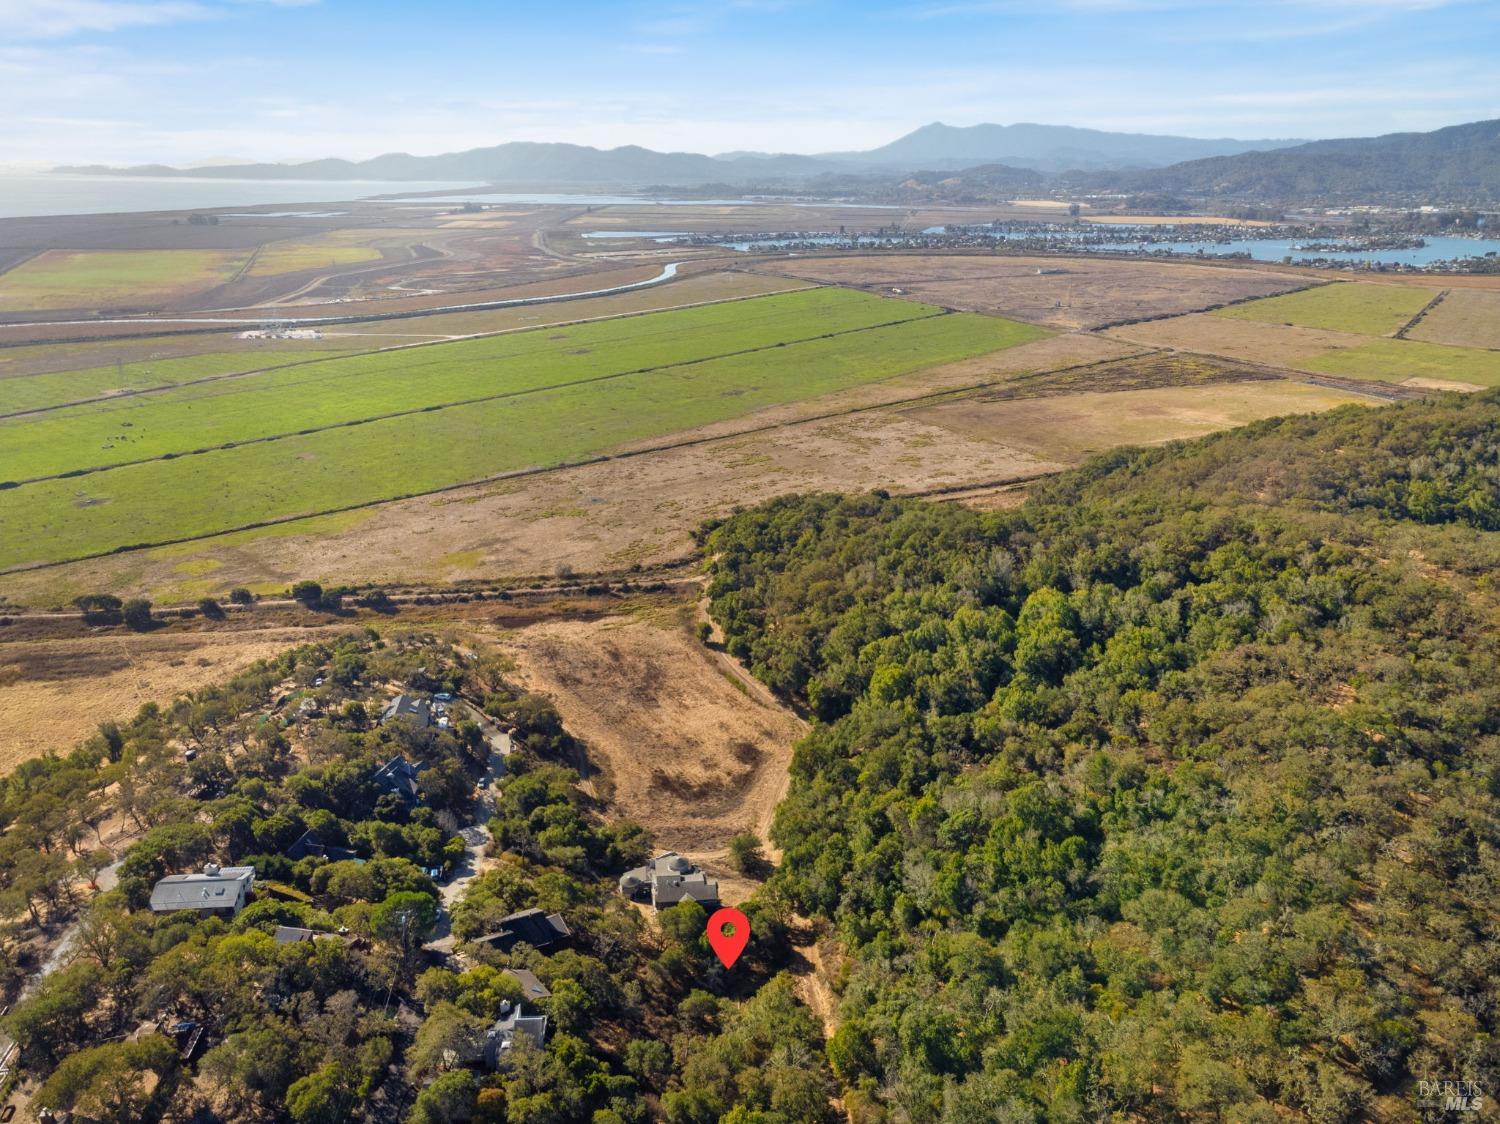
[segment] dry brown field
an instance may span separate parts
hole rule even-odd
[[[613,815],[628,817],[649,829],[658,846],[710,861],[721,860],[730,836],[750,829],[765,839],[775,805],[785,793],[792,746],[804,725],[726,657],[703,646],[692,633],[692,606],[684,602],[677,610],[609,617],[593,622],[542,623],[498,637],[497,647],[516,662],[522,684],[553,699],[569,732],[583,741],[594,786]]]
[[[1309,360],[1333,350],[1359,346],[1369,341],[1370,337],[1349,333],[1200,314],[1111,328],[1105,333],[1111,338],[1143,346],[1168,348],[1299,369]]]
[[[101,721],[126,719],[147,701],[165,702],[177,695],[233,676],[255,661],[344,626],[323,626],[319,628],[250,628],[234,631],[170,631],[140,634],[121,629],[101,629],[65,638],[10,641],[0,629],[0,775],[25,759],[51,752],[65,752],[92,733]]]
[[[1085,216],[1085,221],[1108,224],[1151,225],[1192,225],[1197,224],[1260,227],[1274,226],[1276,223],[1264,220],[1241,219],[1224,216],[1180,215],[1136,215],[1119,214]]]
[[[1122,444],[1150,445],[1203,435],[1264,418],[1285,414],[1314,412],[1352,403],[1370,404],[1371,400],[1352,393],[1287,381],[1256,381],[1185,387],[1171,387],[988,402],[976,401],[953,402],[911,411],[911,417],[967,437],[1001,441],[1022,452],[1077,462],[1088,456]]]
[[[1500,349],[1500,290],[1450,289],[1436,306],[1429,311],[1414,328],[1407,333],[1407,338],[1430,342],[1493,349]]]
[[[1303,278],[1273,270],[1094,258],[1016,257],[1000,255],[889,255],[809,258],[760,263],[760,271],[889,293],[898,287],[910,299],[1066,328],[1090,328],[1127,319],[1188,313],[1243,299],[1285,292],[1308,284]]]

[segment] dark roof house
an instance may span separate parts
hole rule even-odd
[[[353,947],[366,947],[368,943],[365,939],[351,935],[346,931],[328,932],[293,926],[278,925],[274,934],[274,940],[277,945],[326,940],[337,940]]]
[[[645,865],[626,872],[618,879],[621,895],[633,900],[649,900],[658,911],[685,900],[695,901],[709,909],[717,908],[719,901],[718,884],[688,860],[676,852],[665,852]]]
[[[513,1050],[518,1039],[525,1039],[538,1049],[542,1046],[545,1038],[547,1019],[545,1015],[525,1016],[521,1004],[512,1005],[504,1000],[501,1007],[501,1015],[487,1032],[483,1051],[485,1064],[491,1070],[498,1069],[504,1062],[509,1051]]]
[[[497,929],[493,932],[475,938],[476,942],[508,953],[517,943],[526,943],[538,949],[544,949],[570,936],[571,932],[560,914],[544,914],[542,910],[535,908],[514,913],[502,918]]]
[[[414,765],[402,757],[397,756],[377,770],[372,778],[377,784],[412,804],[420,803],[421,797],[418,779],[420,772],[426,767],[424,763]]]
[[[311,856],[324,857],[332,861],[343,861],[361,858],[357,852],[347,848],[325,844],[315,832],[309,829],[284,851],[286,857],[295,860]]]
[[[153,912],[167,912],[188,909],[203,911],[226,910],[236,915],[246,903],[254,883],[255,870],[254,866],[222,867],[208,862],[201,873],[167,876],[156,883],[150,898],[150,907]]]
[[[380,721],[384,722],[398,718],[409,720],[422,729],[428,727],[432,721],[431,703],[428,698],[403,693],[398,695],[387,704],[381,712]]]

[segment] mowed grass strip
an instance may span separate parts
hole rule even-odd
[[[157,387],[169,387],[197,379],[328,358],[360,350],[355,340],[341,347],[297,352],[288,350],[242,351],[182,356],[69,371],[0,378],[0,414],[58,406],[83,399]]]
[[[0,480],[17,481],[180,453],[495,395],[508,394],[657,367],[938,314],[937,308],[840,289],[820,289],[714,306],[303,364],[239,378],[7,419],[0,423]]]
[[[1392,335],[1418,313],[1438,293],[1435,289],[1353,282],[1338,282],[1318,287],[1232,306],[1215,311],[1213,315],[1245,320],[1251,320],[1377,336]]]
[[[269,521],[426,492],[515,470],[577,462],[625,445],[1039,339],[1051,333],[1033,326],[970,314],[938,316],[742,355],[300,436],[0,491],[0,567],[89,556],[132,545],[172,541]]]
[[[1300,363],[1305,370],[1339,376],[1389,382],[1401,382],[1411,379],[1428,379],[1471,384],[1484,387],[1500,386],[1500,352],[1407,340],[1380,339],[1349,348],[1334,350]]]
[[[245,251],[193,250],[68,251],[52,249],[0,276],[0,311],[65,308],[132,307],[203,289],[229,279],[250,255]]]

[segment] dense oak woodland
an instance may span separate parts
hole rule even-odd
[[[782,906],[749,906],[757,939],[734,977],[721,968],[704,941],[705,912],[693,902],[662,912],[658,931],[615,893],[614,879],[649,853],[646,833],[626,821],[604,822],[579,791],[577,773],[554,762],[575,752],[551,704],[508,687],[496,662],[457,651],[439,638],[394,627],[301,647],[164,708],[148,705],[129,723],[108,726],[70,755],[26,762],[0,787],[0,901],[7,907],[0,981],[12,999],[35,960],[35,937],[74,934],[58,970],[40,977],[0,1024],[20,1044],[19,1075],[40,1083],[32,1104],[115,1124],[143,1121],[478,1122],[526,1124],[741,1121],[777,1124],[828,1119],[833,1085],[821,1047],[821,1029],[772,969],[787,954]],[[451,916],[463,962],[442,964],[422,948],[437,918],[436,887],[425,869],[452,867],[464,846],[451,828],[467,820],[488,749],[475,722],[461,719],[452,731],[371,720],[396,685],[420,691],[458,691],[517,732],[489,821],[499,862],[473,880]],[[209,860],[256,865],[256,899],[232,920],[143,909],[155,879]],[[552,994],[525,1006],[550,1018],[543,1050],[521,1041],[509,1066],[490,1074],[474,1058],[502,1003],[523,998],[505,967],[530,968]],[[467,941],[508,913],[533,906],[562,912],[574,936],[549,956],[522,944],[506,955]],[[111,862],[95,831],[109,815],[144,833],[122,856],[118,889],[90,895],[80,885]],[[429,765],[420,777],[424,805],[413,809],[372,782],[374,768],[399,752]],[[204,1024],[206,1052],[186,1065],[165,1035],[132,1031],[156,1019]],[[283,852],[308,829],[365,860],[287,859]],[[354,938],[275,944],[277,925],[295,925]]]
[[[1219,1118],[1234,1121],[1416,1119],[1420,1079],[1490,1082],[1500,1070],[1500,611],[1500,394],[1265,422],[1180,447],[1120,451],[1039,487],[1021,509],[993,514],[879,495],[787,497],[738,514],[711,531],[712,607],[730,651],[815,716],[772,833],[785,858],[771,886],[835,928],[849,954],[829,1057],[854,1122]]]

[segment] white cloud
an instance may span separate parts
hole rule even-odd
[[[215,18],[223,14],[224,9],[198,0],[0,0],[0,26],[10,38],[20,40],[53,39],[88,33],[106,33],[125,29]],[[267,4],[277,7],[300,7],[315,4],[320,0],[230,0],[234,5]]]
[[[0,24],[10,36],[20,39],[58,38],[85,32],[106,32],[132,27],[155,25],[207,17],[210,11],[195,0],[0,0]]]

